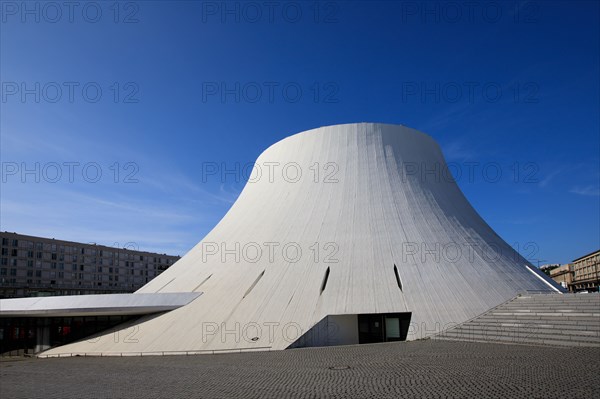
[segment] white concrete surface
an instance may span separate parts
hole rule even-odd
[[[445,326],[466,321],[526,290],[551,291],[557,285],[541,273],[536,278],[525,265],[532,266],[493,231],[477,213],[445,171],[446,165],[439,145],[427,135],[405,126],[361,123],[323,127],[293,135],[269,147],[256,161],[263,175],[248,183],[231,209],[208,235],[178,262],[138,291],[142,293],[167,292],[178,293],[202,291],[203,295],[189,304],[157,317],[142,317],[139,321],[139,340],[135,343],[114,342],[110,333],[93,343],[85,341],[49,350],[46,354],[99,352],[107,354],[258,348],[284,349],[326,316],[366,313],[413,312],[408,339],[416,339],[436,333]],[[300,247],[303,255],[297,257],[291,250]],[[401,281],[400,290],[394,271],[395,264]],[[328,267],[329,274],[324,291],[323,282]],[[269,179],[269,164],[275,172]],[[282,251],[284,247],[290,250],[286,257]]]
[[[126,315],[134,315],[154,313],[171,310],[188,304],[202,294],[200,293],[153,293],[141,294],[130,294],[80,295],[0,299],[0,317],[44,317],[77,316]]]

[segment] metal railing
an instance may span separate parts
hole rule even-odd
[[[82,357],[130,357],[155,356],[178,355],[184,355],[188,356],[191,355],[214,354],[237,353],[267,351],[271,351],[273,347],[269,346],[267,347],[239,348],[231,349],[194,350],[186,351],[160,351],[138,352],[119,352],[115,353],[95,352],[77,352],[52,354],[45,355],[41,353],[36,356],[42,358]]]
[[[542,294],[551,295],[563,294],[559,292],[554,292],[547,290],[521,290],[517,292],[517,296],[537,295],[544,295]]]

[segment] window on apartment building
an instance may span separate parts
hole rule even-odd
[[[8,274],[7,273],[8,269],[6,268],[0,268],[0,275],[4,276]]]
[[[34,251],[27,251],[27,257],[32,258],[34,257]]]
[[[17,249],[12,249],[11,252],[11,256],[17,256],[18,254]]]
[[[43,255],[43,253],[41,252],[37,252],[36,257],[38,259],[42,259]]]
[[[1,253],[3,255],[8,255],[8,248],[2,248]]]
[[[34,261],[32,260],[28,260],[27,263],[27,267],[33,267],[34,263]]]
[[[57,265],[56,262],[52,262],[51,265],[51,269],[56,269]]]
[[[1,265],[8,265],[8,258],[2,258],[1,261]]]
[[[17,272],[17,270],[15,269],[11,269],[10,271],[10,275],[12,276],[16,276]]]
[[[52,253],[51,255],[51,259],[54,260],[58,259],[57,258],[57,254],[56,253]]]
[[[17,266],[17,259],[11,259],[11,265],[13,266]]]
[[[33,277],[33,270],[28,270],[27,273],[27,277]]]
[[[2,238],[2,245],[3,245],[7,246],[9,242],[8,238]]]
[[[17,247],[18,245],[18,239],[13,239],[12,244],[13,247]]]

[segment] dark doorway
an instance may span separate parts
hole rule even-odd
[[[358,314],[359,344],[368,343],[372,343],[398,341],[406,340],[411,316],[411,312],[406,313],[393,313],[371,314]]]

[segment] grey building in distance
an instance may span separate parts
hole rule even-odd
[[[137,250],[137,244],[127,243],[121,248],[25,235],[8,232],[0,232],[0,298],[60,295],[72,295],[118,293],[129,293],[137,290],[176,262],[180,257]]]

